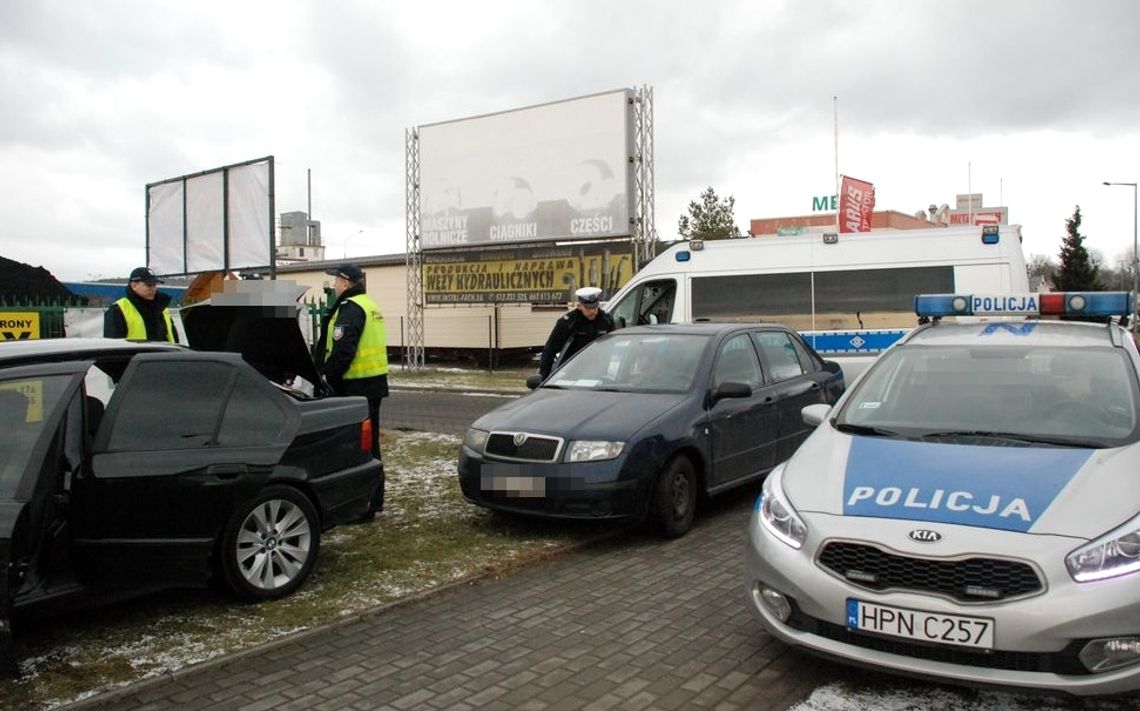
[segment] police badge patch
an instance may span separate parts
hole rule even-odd
[[[340,340],[343,335],[343,327],[338,325],[334,327],[333,334],[332,333],[333,340]]]

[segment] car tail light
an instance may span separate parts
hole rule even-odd
[[[372,439],[373,435],[372,430],[372,423],[369,418],[365,418],[361,423],[360,432],[360,446],[363,451],[370,452],[372,447]]]

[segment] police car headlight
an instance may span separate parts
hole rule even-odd
[[[797,549],[801,548],[806,539],[807,531],[806,525],[795,511],[782,490],[782,477],[784,470],[784,464],[775,468],[764,481],[759,501],[757,503],[761,525],[772,535],[791,547]]]
[[[490,432],[474,428],[469,428],[465,434],[463,445],[481,454],[484,454],[484,448]]]
[[[625,442],[597,441],[572,441],[567,452],[567,462],[576,462],[601,461],[616,458],[623,450]]]
[[[1078,582],[1086,582],[1135,573],[1140,570],[1140,515],[1125,524],[1088,544],[1071,552],[1066,558],[1066,565],[1073,579]]]

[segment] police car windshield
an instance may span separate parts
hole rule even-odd
[[[557,371],[544,383],[544,387],[635,392],[683,393],[690,391],[704,350],[710,340],[704,335],[661,333],[628,335],[623,330],[590,343]]]
[[[992,439],[994,444],[1032,443],[1101,447],[1120,446],[1137,439],[1138,406],[1137,389],[1123,351],[1109,347],[1087,348],[994,346],[906,345],[887,352],[851,394],[835,421],[837,425],[893,430],[910,437],[936,436],[942,441]]]

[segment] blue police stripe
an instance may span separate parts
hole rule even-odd
[[[1004,447],[920,442],[856,436],[851,442],[845,476],[843,514],[848,515],[949,523],[1026,532],[1093,454],[1091,449],[1043,447]]]
[[[877,353],[885,350],[909,331],[905,330],[888,330],[868,331],[853,330],[849,331],[835,331],[813,332],[809,331],[801,333],[805,341],[815,350],[822,353]]]

